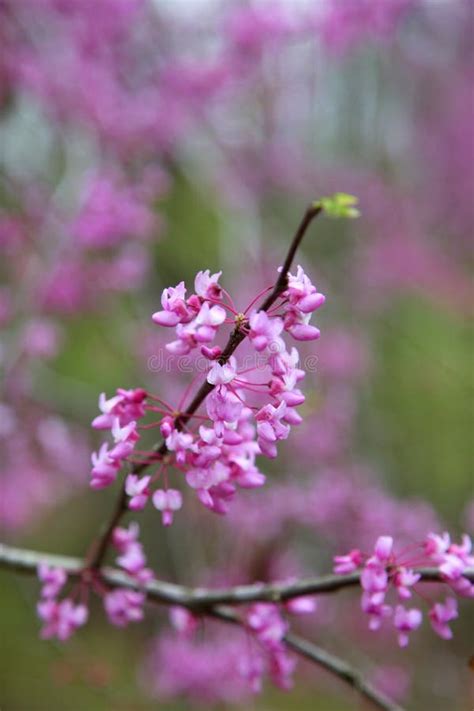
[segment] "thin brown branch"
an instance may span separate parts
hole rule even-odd
[[[140,585],[132,578],[121,571],[110,567],[105,567],[100,570],[101,578],[108,584],[117,587],[123,587],[145,591],[150,599],[166,605],[180,605],[196,612],[203,612],[216,605],[241,605],[260,601],[279,603],[305,595],[313,595],[336,592],[339,590],[358,585],[360,581],[359,572],[343,575],[326,575],[292,582],[258,583],[237,586],[229,588],[213,589],[197,587],[193,588],[154,579],[145,585]],[[0,544],[0,568],[35,574],[38,565],[43,562],[50,566],[63,568],[73,578],[83,575],[83,561],[78,558],[33,551]],[[421,581],[428,583],[442,583],[443,579],[437,568],[423,567],[414,570],[421,575]],[[463,575],[474,583],[474,568],[468,568]]]
[[[295,255],[313,219],[322,212],[322,208],[311,204],[307,209],[293,237],[280,274],[272,291],[262,304],[260,310],[267,311],[285,290],[288,282],[288,273],[291,268]],[[105,525],[97,540],[93,541],[86,557],[86,567],[91,570],[95,570],[101,567],[106,554],[113,531],[127,510],[127,497],[123,486],[109,520]],[[202,384],[189,406],[185,414],[178,415],[175,419],[175,426],[179,431],[184,427],[215,387],[206,380]],[[223,366],[246,337],[246,332],[239,323],[233,330],[225,347],[218,361]],[[131,472],[135,474],[140,474],[148,468],[148,462],[133,465]],[[163,441],[156,445],[153,451],[164,456],[167,451],[166,445]]]
[[[318,646],[292,633],[288,633],[285,637],[286,645],[301,656],[323,668],[350,686],[369,701],[376,707],[385,711],[403,711],[402,707],[395,703],[388,697],[370,683],[355,669],[346,661],[330,653]]]

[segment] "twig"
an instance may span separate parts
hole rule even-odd
[[[158,580],[153,580],[144,585],[140,585],[131,577],[119,570],[109,567],[105,567],[100,570],[101,578],[110,585],[145,591],[150,599],[163,604],[172,605],[180,605],[196,612],[204,611],[216,605],[240,605],[260,601],[279,603],[305,595],[329,593],[357,585],[360,579],[360,573],[320,576],[287,583],[258,583],[219,589],[211,589],[198,587],[194,588]],[[10,569],[35,575],[38,564],[43,563],[53,567],[61,567],[72,577],[80,577],[83,573],[83,561],[79,558],[38,552],[0,544],[0,568]],[[421,582],[442,583],[443,579],[437,568],[423,567],[414,570],[421,575]],[[474,583],[474,568],[468,568],[463,575]]]
[[[303,218],[300,223],[292,240],[280,274],[272,291],[262,304],[260,310],[267,311],[285,290],[288,282],[288,274],[297,250],[313,219],[322,212],[322,207],[312,204],[307,209]],[[95,570],[100,568],[104,559],[113,531],[127,510],[127,497],[123,486],[109,520],[105,525],[98,538],[92,544],[86,557],[86,569]],[[177,416],[174,422],[176,429],[181,430],[215,387],[205,379],[185,413]],[[222,366],[226,363],[247,335],[241,324],[237,324],[230,335],[229,339],[218,361]],[[140,474],[147,469],[149,463],[141,463],[133,466],[131,470],[133,474]],[[154,447],[154,452],[164,456],[167,452],[166,443],[163,441]]]
[[[379,690],[363,678],[361,674],[348,663],[344,660],[330,653],[318,646],[292,633],[288,633],[284,638],[288,647],[292,649],[300,655],[322,667],[336,676],[354,689],[377,707],[386,711],[403,711],[402,707],[395,703]]]

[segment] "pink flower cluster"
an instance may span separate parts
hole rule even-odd
[[[106,487],[115,481],[118,472],[123,462],[132,452],[139,438],[136,419],[145,416],[144,403],[146,392],[141,389],[131,390],[117,389],[117,395],[107,400],[103,392],[99,399],[99,407],[102,414],[93,420],[92,426],[98,429],[110,429],[115,444],[110,451],[107,443],[103,443],[98,453],[92,453],[91,488],[100,489]]]
[[[38,616],[43,623],[41,634],[42,639],[49,639],[55,637],[61,641],[67,640],[75,631],[79,627],[86,623],[88,616],[87,607],[83,604],[75,605],[72,599],[68,598],[58,601],[57,597],[67,581],[67,576],[63,568],[53,568],[42,563],[38,568],[38,576],[42,584],[41,598],[37,605]]]
[[[153,322],[175,329],[176,339],[167,344],[168,351],[175,356],[187,355],[197,348],[209,363],[206,382],[213,387],[205,402],[207,416],[191,413],[185,428],[181,425],[182,402],[177,408],[142,390],[118,390],[117,395],[109,399],[103,393],[98,401],[102,414],[93,420],[93,427],[111,430],[115,443],[111,450],[106,443],[94,454],[91,487],[101,489],[114,481],[122,464],[132,453],[138,437],[136,422],[148,412],[160,412],[164,417],[145,428],[159,427],[166,450],[166,459],[156,451],[141,452],[141,462],[146,466],[158,464],[158,472],[141,477],[133,472],[127,475],[125,486],[131,510],[142,510],[151,496],[155,507],[162,512],[163,525],[171,525],[174,513],[182,507],[182,496],[178,488],[168,488],[168,469],[172,466],[183,474],[188,486],[195,491],[200,502],[214,513],[225,514],[237,488],[250,489],[263,486],[265,478],[256,465],[256,456],[277,457],[277,442],[288,438],[291,425],[299,425],[302,419],[296,408],[306,400],[298,385],[306,374],[299,366],[299,355],[295,346],[288,350],[282,335],[284,331],[302,342],[319,338],[319,330],[310,323],[311,314],[326,301],[299,265],[296,275],[288,274],[287,285],[269,311],[252,309],[253,305],[268,289],[254,299],[243,313],[238,313],[231,298],[219,283],[220,273],[211,274],[209,270],[199,272],[194,281],[195,292],[187,297],[185,283],[164,289],[161,301],[162,309],[153,314]],[[235,356],[223,357],[222,347],[212,344],[224,325],[231,326],[248,338],[255,352],[255,366],[240,370]],[[162,475],[166,485],[153,491],[153,485]],[[254,373],[262,374],[263,382],[251,379]],[[193,418],[198,418],[198,428],[193,426]]]
[[[286,690],[292,687],[292,676],[295,666],[295,661],[288,653],[283,641],[289,625],[283,618],[277,605],[270,603],[255,603],[246,614],[246,626],[250,630],[266,653],[269,673],[272,680],[278,687]],[[257,667],[252,667],[249,677],[253,691],[261,690],[261,678],[263,671],[262,664]]]
[[[417,565],[436,565],[443,579],[456,594],[465,597],[474,597],[474,586],[464,574],[468,568],[474,566],[474,557],[471,553],[472,543],[468,535],[463,535],[461,544],[451,543],[448,533],[440,535],[429,533],[422,545],[408,547],[397,555],[393,549],[393,538],[389,536],[378,537],[372,556],[363,555],[357,548],[344,555],[335,557],[335,573],[346,574],[362,568],[360,580],[363,591],[361,601],[361,608],[369,617],[369,626],[371,630],[378,630],[382,625],[384,619],[391,617],[395,628],[398,632],[399,646],[406,647],[409,641],[409,633],[420,627],[423,617],[422,611],[415,607],[407,608],[401,603],[395,605],[387,603],[386,596],[391,588],[395,590],[400,601],[410,600],[422,575],[413,569],[413,562]],[[434,631],[444,639],[450,639],[453,635],[448,623],[458,616],[456,599],[448,596],[444,603],[440,602],[431,603],[428,615]]]
[[[112,544],[120,554],[116,560],[117,565],[138,582],[143,584],[151,580],[154,577],[152,569],[146,567],[146,559],[142,545],[139,541],[139,525],[133,521],[128,528],[116,527],[113,532],[112,539]]]

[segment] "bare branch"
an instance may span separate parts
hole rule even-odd
[[[322,667],[348,684],[355,690],[377,707],[386,711],[403,711],[402,707],[395,703],[379,690],[364,679],[360,673],[344,660],[330,653],[316,645],[292,633],[288,633],[285,637],[285,641],[288,647],[295,651],[301,656]]]
[[[105,567],[100,570],[100,576],[106,583],[116,587],[123,587],[145,591],[150,599],[163,604],[180,605],[196,612],[203,612],[217,605],[240,605],[260,601],[279,603],[305,595],[330,593],[359,584],[361,574],[355,573],[344,575],[328,575],[305,579],[288,583],[257,583],[220,589],[192,588],[154,579],[145,585],[141,585],[128,575],[114,568]],[[53,567],[61,567],[72,577],[81,577],[83,570],[83,561],[79,558],[43,553],[0,544],[0,568],[35,574],[38,564],[43,563]],[[443,579],[437,568],[423,567],[414,570],[421,575],[422,582],[442,583]],[[465,577],[474,583],[474,568],[469,568],[464,573]]]

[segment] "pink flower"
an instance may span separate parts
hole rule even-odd
[[[224,309],[217,305],[210,307],[208,302],[203,302],[197,315],[190,323],[176,325],[176,333],[178,339],[166,345],[167,350],[175,355],[186,355],[193,349],[200,344],[206,344],[212,341],[216,334],[218,327],[225,321],[226,313]]]
[[[213,385],[225,385],[231,382],[236,377],[237,371],[236,373],[237,366],[235,357],[231,356],[228,363],[222,365],[217,362],[214,363],[207,376],[207,381]]]
[[[151,477],[149,476],[145,476],[140,479],[137,475],[129,474],[126,479],[125,485],[125,489],[128,496],[131,497],[127,507],[132,510],[143,510],[147,502],[150,493],[148,487]]]
[[[369,562],[374,559],[370,559],[361,574],[361,586],[366,592],[371,593],[386,592],[388,589],[388,575],[385,568],[379,567],[374,563]]]
[[[436,560],[437,557],[444,554],[450,546],[450,535],[446,532],[440,536],[436,534],[432,533],[428,534],[424,543],[425,553]]]
[[[160,489],[155,491],[152,498],[155,508],[162,512],[162,521],[164,526],[170,526],[173,521],[173,514],[182,507],[182,496],[180,491],[173,489],[164,490]]]
[[[189,486],[197,491],[198,497],[202,504],[211,510],[217,511],[220,507],[218,500],[227,493],[233,493],[235,488],[227,490],[219,487],[229,479],[229,467],[218,461],[204,468],[197,468],[189,470],[186,475],[186,480]]]
[[[180,606],[171,606],[169,615],[171,623],[178,632],[185,636],[192,636],[198,626],[199,622],[198,618],[187,609]]]
[[[373,593],[363,592],[361,599],[361,608],[365,613],[369,615],[369,626],[370,630],[375,631],[379,629],[384,618],[390,616],[392,612],[392,608],[388,605],[384,603],[385,595],[384,590],[379,592]]]
[[[347,555],[337,556],[334,557],[334,561],[336,565],[334,567],[334,572],[337,574],[347,574],[355,571],[361,565],[362,561],[362,553],[357,549],[352,549]]]
[[[285,349],[285,345],[283,341],[279,336],[283,329],[283,322],[281,318],[277,317],[269,317],[265,311],[255,311],[250,315],[249,322],[250,329],[249,337],[255,349],[259,352],[269,349],[273,353],[283,352]]]
[[[120,553],[124,553],[130,545],[138,541],[139,533],[139,525],[135,522],[131,522],[128,528],[118,527],[114,528],[112,538],[112,542],[114,546]]]
[[[193,447],[193,434],[181,432],[174,428],[173,430],[166,438],[165,442],[168,450],[176,453],[176,460],[178,464],[184,464],[186,460],[186,451]]]
[[[456,555],[447,553],[443,555],[443,562],[439,565],[439,569],[445,578],[451,581],[455,581],[459,579],[466,567],[464,561]]]
[[[277,408],[269,404],[260,409],[256,415],[258,443],[263,454],[271,458],[276,457],[277,452],[275,442],[287,438],[290,430],[289,426],[281,421],[285,413],[287,407],[285,402],[281,402]]]
[[[216,388],[206,399],[207,414],[214,423],[214,428],[217,435],[222,436],[227,428],[235,428],[238,420],[242,413],[243,409],[243,404],[240,398],[234,393],[226,388]]]
[[[305,314],[290,307],[286,312],[284,320],[284,329],[297,340],[300,341],[307,341],[316,340],[320,337],[320,333],[319,329],[309,324],[311,314]]]
[[[117,558],[117,564],[121,567],[128,573],[133,576],[140,572],[146,566],[146,560],[141,543],[130,543],[122,555]]]
[[[208,270],[198,272],[195,278],[194,287],[195,285],[195,291],[197,295],[203,298],[214,299],[219,299],[221,296],[222,290],[218,282],[222,272],[219,272],[212,275],[211,276],[209,268]]]
[[[399,631],[398,640],[400,647],[405,647],[408,645],[409,639],[408,633],[418,628],[422,622],[422,614],[420,610],[415,608],[409,609],[409,610],[400,605],[398,605],[395,610],[394,617],[394,626]]]
[[[429,612],[429,616],[432,627],[437,634],[442,638],[447,640],[452,638],[452,631],[448,625],[450,621],[458,617],[457,602],[455,598],[447,598],[445,603],[437,603],[433,605]]]
[[[191,315],[185,303],[186,288],[183,280],[175,287],[165,288],[162,293],[161,303],[163,308],[162,311],[155,312],[152,316],[154,322],[162,326],[173,327],[180,323],[184,323],[191,319]]]
[[[89,485],[94,489],[101,489],[106,487],[115,481],[120,465],[117,461],[110,456],[107,443],[103,443],[98,453],[92,453],[91,458],[93,466],[91,473],[92,478]]]
[[[284,401],[290,408],[299,406],[305,401],[305,397],[301,391],[296,386],[298,379],[297,373],[295,371],[289,372],[280,377],[273,377],[270,386],[270,393],[280,401]]]
[[[41,631],[41,637],[46,640],[56,636],[61,642],[68,639],[75,631],[79,627],[83,625],[87,621],[88,615],[88,611],[85,605],[80,604],[75,606],[71,600],[67,598],[59,602],[49,598],[39,602],[37,606],[38,615],[43,622],[43,627]]]
[[[113,624],[119,627],[123,627],[127,626],[129,622],[137,622],[142,620],[144,615],[143,606],[145,599],[145,595],[137,591],[125,589],[117,589],[107,593],[104,597],[104,607],[109,620]]]
[[[136,427],[136,422],[133,421],[121,428],[119,418],[115,418],[112,428],[112,433],[115,444],[114,448],[109,453],[109,457],[116,460],[122,460],[129,456],[133,450],[136,443],[140,437],[137,432]]]
[[[103,414],[93,419],[92,426],[97,429],[108,429],[112,427],[115,417],[115,411],[117,407],[122,401],[122,398],[119,394],[107,400],[105,393],[101,393],[99,397],[99,408]]]
[[[287,623],[282,618],[277,606],[271,603],[256,603],[250,607],[246,617],[247,625],[256,635],[261,643],[268,648],[278,647],[287,631],[288,627]]]
[[[284,294],[288,299],[291,305],[295,307],[300,311],[304,313],[310,313],[323,305],[325,301],[324,295],[317,292],[316,288],[311,282],[300,265],[297,266],[297,275],[288,274],[288,286]]]
[[[389,560],[391,556],[392,552],[393,544],[393,538],[389,536],[380,536],[377,540],[374,549],[374,553],[377,560],[382,564],[386,564]]]
[[[64,569],[57,567],[55,568],[43,563],[38,566],[38,575],[39,579],[43,584],[41,592],[41,596],[44,598],[52,598],[56,597],[67,581],[67,575]]]
[[[92,423],[92,426],[97,429],[111,429],[117,417],[121,426],[124,426],[135,420],[137,420],[144,416],[145,412],[143,403],[147,395],[146,391],[140,388],[128,390],[118,388],[117,395],[107,400],[104,392],[99,396],[99,408],[103,414],[95,418]]]
[[[284,603],[285,608],[289,613],[297,615],[310,614],[314,613],[317,607],[317,603],[314,597],[306,595],[295,598],[290,599]]]
[[[292,675],[296,665],[296,660],[289,655],[284,647],[272,651],[270,655],[270,675],[274,684],[281,689],[286,690],[291,689],[293,682]]]
[[[393,578],[393,582],[398,592],[399,597],[402,599],[406,599],[410,598],[412,593],[409,589],[420,580],[421,576],[420,574],[416,574],[411,570],[407,569],[402,566],[398,568]]]

